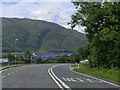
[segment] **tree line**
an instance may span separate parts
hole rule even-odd
[[[6,58],[8,58],[8,62],[6,63],[13,64],[29,64],[34,63],[38,64],[43,63],[74,63],[76,59],[74,56],[75,55],[69,56],[66,54],[64,56],[50,57],[49,57],[45,59],[41,57],[32,57],[32,52],[28,50],[27,50],[25,51],[23,57],[22,55],[18,56],[15,54],[8,53],[7,56],[3,57]]]

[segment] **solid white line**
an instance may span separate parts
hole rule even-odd
[[[61,80],[54,74],[52,69],[56,67],[56,66],[60,66],[61,65],[56,65],[52,67],[51,66],[51,71],[54,77],[66,88],[70,90],[71,90],[69,86],[68,86]]]
[[[62,87],[52,75],[50,72],[51,67],[50,69],[49,67],[48,72],[49,74],[57,85],[63,90],[64,90]]]
[[[117,87],[120,87],[119,85],[113,83],[100,79],[94,77],[81,73],[76,72],[72,70],[71,66],[70,65],[70,70],[75,73],[78,74],[88,77],[98,80],[105,83],[113,85]]]

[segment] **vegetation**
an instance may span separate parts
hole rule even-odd
[[[26,64],[30,63],[31,59],[31,57],[32,53],[28,50],[26,50],[24,54],[24,56],[18,56],[15,54],[8,53],[6,57],[3,58],[8,58],[8,62],[4,63],[3,62],[3,66],[5,64]]]
[[[78,8],[77,12],[73,15],[72,15],[70,23],[72,28],[76,26],[77,25],[85,26],[87,28],[85,29],[87,40],[89,41],[89,45],[86,46],[79,49],[78,51],[80,55],[80,58],[81,60],[87,58],[85,59],[89,59],[91,66],[92,67],[103,68],[107,68],[120,67],[120,47],[120,27],[120,7],[120,2],[103,2],[105,3],[97,2],[84,3],[82,2],[73,2]]]
[[[24,55],[24,59],[25,63],[30,63],[32,53],[30,51],[26,50]]]
[[[24,51],[29,50],[31,51],[43,53],[56,52],[72,52],[76,51],[79,47],[84,45],[88,43],[85,37],[83,36],[85,35],[74,30],[69,30],[61,26],[54,23],[44,21],[40,20],[34,20],[23,18],[25,19],[13,18],[2,18],[2,45],[3,43],[2,47],[4,54],[6,51],[6,53],[10,52],[15,52],[15,43],[16,45],[16,52],[26,52]],[[16,37],[19,40],[15,41]]]
[[[15,61],[15,56],[9,53],[7,55],[8,61]]]
[[[79,57],[79,61],[87,59],[89,60],[89,65],[81,65],[80,63],[80,68],[76,68],[75,71],[76,71],[99,77],[116,82],[120,83],[119,77],[120,67],[120,45],[120,23],[120,1],[118,2],[102,2],[104,3],[98,2],[73,2],[77,9],[77,12],[73,15],[71,17],[71,21],[68,23],[72,25],[70,26],[73,28],[77,25],[85,26],[86,37],[89,43],[89,44],[79,49],[77,54]]]
[[[43,62],[42,58],[38,58],[37,60],[37,64],[43,63]]]
[[[107,68],[102,68],[96,69],[98,68],[93,68],[87,67],[81,64],[80,65],[79,70],[78,68],[74,69],[75,71],[83,73],[94,76],[100,78],[104,79],[102,78],[106,79],[104,80],[112,81],[112,82],[120,84],[119,76],[118,72],[120,69],[116,68],[106,69]]]

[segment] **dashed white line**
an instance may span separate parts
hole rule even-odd
[[[4,76],[1,77],[4,78],[13,74],[16,72],[19,72],[17,71],[9,73]],[[1,72],[2,72],[2,71],[1,70]]]
[[[66,78],[62,77],[63,80],[66,81],[67,81]]]
[[[76,80],[72,78],[71,79],[70,77],[71,81],[76,82]]]
[[[86,80],[92,83],[93,83],[93,81],[87,78]]]
[[[7,76],[2,76],[2,78],[5,78]]]
[[[75,78],[81,82],[85,82],[79,78]]]
[[[11,73],[7,74],[8,76],[12,74],[9,74]]]
[[[71,80],[67,77],[66,79],[70,82]]]
[[[14,73],[16,72],[12,72],[12,74]]]

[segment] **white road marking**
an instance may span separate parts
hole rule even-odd
[[[5,78],[7,76],[2,76],[2,78]]]
[[[76,82],[76,80],[72,78],[71,79],[70,77],[71,81]]]
[[[70,82],[71,81],[68,77],[66,78],[67,80],[68,81]]]
[[[92,80],[88,78],[82,78],[82,79],[78,78],[70,78],[66,77],[68,78],[63,77],[61,78],[65,81],[72,82],[82,82],[83,83],[84,82],[83,79],[87,81],[91,82],[92,83],[103,83],[100,81],[96,80]]]
[[[65,81],[72,82],[84,82],[82,79],[78,78],[67,78],[69,77],[65,78],[63,77],[61,78]]]
[[[98,81],[96,82],[103,83],[102,81]]]
[[[88,78],[86,80],[92,83],[94,82]],[[84,77],[84,79],[85,79],[85,78]]]
[[[102,82],[113,85],[113,86],[120,87],[120,85],[115,84],[104,80],[93,77],[85,74],[76,72],[72,70],[71,66],[69,67],[71,71],[77,74],[81,75],[95,79],[101,82]]]
[[[14,73],[16,72],[12,72],[12,74]]]
[[[56,66],[60,66],[61,65],[56,65],[52,67],[51,70],[52,73],[55,78],[66,88],[70,89],[71,90],[69,86],[68,86],[61,80],[53,73],[52,69],[56,67]]]
[[[60,65],[56,65],[51,67],[51,68],[48,69],[48,72],[50,76],[52,77],[56,84],[59,86],[61,89],[64,90],[65,87],[67,89],[71,90],[69,86],[68,86],[61,80],[54,73],[52,69],[55,68],[56,66],[60,66]],[[60,82],[64,86],[64,88],[60,85]],[[57,80],[59,80],[57,81]],[[50,72],[51,71],[51,72]],[[59,82],[58,82],[59,81]]]
[[[81,82],[85,82],[79,78],[74,78]]]
[[[16,72],[18,71],[16,71],[14,72],[8,73],[7,76],[11,76],[10,75]],[[6,77],[6,76],[2,76],[2,78]],[[2,71],[1,70],[1,72],[2,72]]]
[[[66,81],[67,81],[66,78],[62,77],[63,80]]]
[[[63,90],[64,90],[62,87],[52,75],[50,72],[51,67],[50,69],[49,67],[48,72],[49,74],[58,86]]]
[[[9,74],[11,73],[7,74],[8,76],[12,74]]]
[[[3,72],[1,71],[0,71],[1,74]]]

